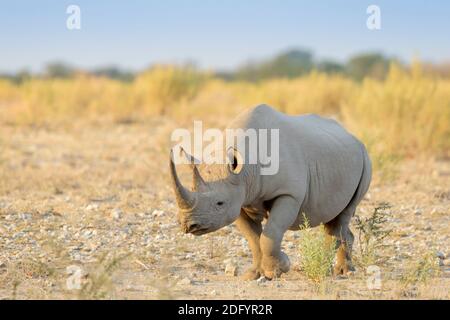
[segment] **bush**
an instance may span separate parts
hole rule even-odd
[[[327,276],[331,275],[335,251],[336,241],[328,237],[325,232],[323,224],[318,228],[313,229],[309,228],[309,224],[305,216],[305,223],[301,226],[302,234],[299,242],[299,246],[301,257],[300,266],[306,277],[316,283],[321,283]]]
[[[358,238],[359,250],[355,260],[362,266],[365,267],[376,263],[377,256],[376,253],[377,249],[381,246],[382,240],[390,234],[391,230],[386,229],[387,216],[388,210],[392,207],[386,203],[380,203],[373,211],[369,217],[363,218],[359,216],[355,216],[354,222],[358,233]]]

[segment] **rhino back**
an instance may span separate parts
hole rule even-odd
[[[267,176],[260,176],[261,198],[264,202],[282,195],[290,195],[297,199],[301,205],[300,215],[304,212],[312,226],[328,222],[338,215],[349,203],[356,190],[361,177],[363,167],[364,147],[354,136],[349,133],[336,121],[311,114],[298,116],[290,116],[277,111],[263,104],[246,113],[234,122],[234,127],[264,129],[279,129],[279,171],[275,175]]]

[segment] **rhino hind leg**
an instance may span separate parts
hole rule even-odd
[[[354,240],[354,236],[349,227],[350,220],[354,213],[355,209],[351,209],[349,208],[340,213],[336,218],[329,222],[325,224],[325,231],[329,237],[330,241],[333,236],[336,240],[336,260],[335,264],[333,268],[333,273],[335,276],[340,275],[346,275],[350,271],[354,270],[351,258],[352,254],[352,248]]]
[[[354,270],[351,260],[351,256],[354,237],[349,227],[350,221],[354,215],[357,207],[368,190],[371,180],[372,173],[371,162],[365,148],[361,145],[363,156],[364,165],[359,184],[350,202],[344,210],[339,215],[329,222],[325,224],[325,230],[328,235],[335,237],[337,241],[336,244],[337,249],[335,266],[333,271],[334,275],[346,274],[347,273]]]

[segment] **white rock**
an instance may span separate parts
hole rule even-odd
[[[92,203],[86,206],[86,210],[95,210],[99,209],[99,204],[97,203]]]
[[[71,254],[71,259],[75,261],[81,261],[82,259],[81,254],[80,254],[76,252],[72,253]]]
[[[155,209],[154,211],[153,209],[152,216],[155,217],[159,217],[163,215],[164,215],[164,211],[162,210]]]
[[[188,253],[185,255],[185,259],[192,259],[194,256],[194,254],[192,253]]]
[[[215,296],[217,295],[217,291],[216,290],[212,290],[210,293],[210,295]]]
[[[192,280],[187,277],[184,278],[177,283],[179,285],[188,285],[192,284]]]
[[[261,284],[267,282],[267,279],[263,276],[262,276],[255,281],[259,284]]]
[[[19,213],[19,217],[23,220],[31,220],[32,218],[32,214],[30,213]]]
[[[231,276],[237,276],[237,267],[236,265],[232,263],[228,263],[225,268],[225,274]]]
[[[111,219],[112,217],[115,221],[116,220],[120,219],[123,213],[121,209],[119,208],[114,208],[111,212]]]
[[[93,235],[93,231],[91,230],[85,230],[82,232],[82,236],[84,239],[88,239],[92,237]]]

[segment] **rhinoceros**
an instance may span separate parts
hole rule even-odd
[[[235,222],[238,229],[248,241],[252,254],[252,266],[243,275],[243,279],[251,280],[264,276],[270,279],[278,277],[290,269],[290,260],[281,249],[281,243],[286,230],[299,230],[306,220],[311,228],[323,224],[327,237],[336,239],[336,257],[333,269],[333,274],[344,274],[353,269],[351,261],[351,251],[354,237],[349,227],[349,223],[358,205],[369,188],[372,172],[370,158],[364,145],[336,121],[313,114],[294,116],[284,114],[267,105],[259,105],[244,112],[231,122],[228,128],[255,129],[279,129],[279,168],[277,173],[272,175],[261,175],[261,163],[246,163],[246,157],[236,148],[229,150],[230,161],[222,165],[213,166],[208,178],[204,178],[195,164],[191,164],[193,175],[193,188],[186,188],[179,179],[171,149],[170,162],[171,178],[178,208],[178,219],[183,231],[196,235],[202,235],[216,230]],[[186,157],[194,157],[184,151]]]

